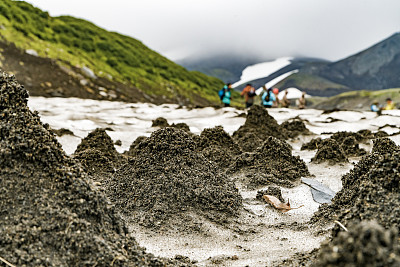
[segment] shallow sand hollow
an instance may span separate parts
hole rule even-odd
[[[319,206],[313,199],[309,187],[300,183],[292,188],[281,187],[284,200],[290,199],[292,207],[305,206],[285,213],[275,210],[265,203],[255,200],[257,191],[266,188],[249,189],[238,181],[236,185],[243,199],[244,208],[236,219],[230,221],[229,225],[222,226],[198,217],[200,231],[191,233],[167,232],[159,232],[133,224],[129,225],[133,235],[140,245],[145,247],[147,251],[157,256],[170,257],[177,255],[187,256],[201,266],[216,264],[223,266],[271,266],[276,261],[289,257],[297,252],[306,252],[318,247],[328,235],[328,230],[333,224],[323,227],[314,227],[307,223]],[[165,117],[170,124],[184,122],[194,134],[200,134],[203,129],[221,125],[230,135],[246,121],[241,115],[244,111],[228,108],[219,109],[207,108],[190,110],[173,105],[130,104],[114,102],[74,99],[49,99],[38,97],[30,97],[28,104],[31,109],[39,111],[42,121],[54,129],[67,128],[75,134],[57,137],[67,154],[72,154],[81,140],[96,128],[110,128],[106,132],[114,141],[121,140],[121,145],[115,147],[120,152],[126,151],[135,139],[140,136],[149,136],[158,127],[151,127],[152,121],[158,117]],[[306,121],[306,126],[315,136],[301,136],[289,141],[293,149],[292,153],[299,156],[305,161],[313,179],[317,180],[336,192],[341,189],[341,177],[351,169],[358,158],[350,158],[350,162],[331,165],[310,163],[316,151],[300,150],[302,144],[316,137],[326,138],[338,131],[356,131],[366,129],[373,131],[383,130],[390,134],[399,132],[400,111],[387,112],[378,118],[375,113],[369,112],[341,111],[325,114],[318,110],[271,109],[267,111],[280,123],[297,116]],[[389,137],[399,145],[400,140],[398,136]],[[371,144],[364,144],[368,152],[371,148]]]

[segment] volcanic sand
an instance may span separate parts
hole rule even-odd
[[[219,263],[223,266],[263,266],[272,264],[276,260],[287,258],[297,252],[306,252],[318,247],[322,241],[326,239],[333,224],[329,222],[320,228],[306,223],[318,209],[319,205],[313,201],[309,188],[303,184],[299,184],[292,188],[282,188],[282,195],[285,200],[290,199],[293,208],[304,204],[304,207],[284,213],[274,210],[264,203],[256,200],[257,191],[262,189],[249,190],[245,185],[237,182],[236,186],[243,198],[244,209],[240,213],[238,217],[230,221],[229,225],[222,225],[211,222],[194,213],[193,216],[201,223],[201,231],[191,234],[171,231],[160,232],[135,224],[130,224],[129,227],[139,244],[157,256],[173,257],[178,254],[188,256],[202,266],[207,266],[213,263]],[[306,163],[309,171],[316,180],[326,185],[336,192],[341,189],[340,177],[354,167],[351,163],[341,163],[333,165],[326,163],[315,164],[310,162],[316,151],[304,151],[300,150],[302,144],[307,142],[323,133],[336,129],[343,129],[343,121],[334,121],[333,125],[319,121],[324,119],[323,115],[316,116],[309,111],[302,111],[303,118],[315,118],[307,124],[307,128],[319,135],[315,136],[301,136],[289,142],[293,149],[292,153],[301,157]],[[361,114],[355,112],[346,114],[346,118],[366,121],[362,125],[366,128],[370,128],[369,121],[376,122],[371,114]],[[293,116],[291,111],[283,110],[276,110],[275,115],[281,119],[280,123]],[[194,126],[187,120],[183,121],[193,128],[197,128],[198,124]],[[364,129],[359,125],[354,125],[356,130]],[[338,113],[329,115],[341,117],[343,114]],[[380,123],[384,123],[387,116],[383,116]],[[350,158],[350,162],[355,162],[359,158]],[[370,150],[372,146],[367,144],[365,148]],[[398,137],[394,136],[392,140],[399,141]],[[227,121],[232,121],[233,117],[229,117]],[[232,108],[225,111],[232,112]],[[237,176],[230,179],[236,180]]]

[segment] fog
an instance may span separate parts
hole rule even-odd
[[[141,41],[146,45],[173,60],[178,60],[187,57],[216,55],[220,53],[271,58],[291,56],[296,57],[300,56],[321,58],[331,60],[338,60],[360,51],[382,40],[399,31],[400,19],[400,1],[396,0],[250,0],[243,1],[213,0],[118,0],[108,1],[100,0],[70,1],[52,0],[30,0],[29,2],[54,16],[63,15],[70,15],[88,20],[106,29],[128,35]]]

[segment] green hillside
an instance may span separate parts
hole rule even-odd
[[[12,43],[22,50],[33,49],[42,57],[56,59],[58,64],[68,67],[74,66],[79,68],[86,66],[95,72],[96,76],[134,86],[149,96],[162,96],[166,99],[173,100],[178,97],[187,99],[189,103],[196,103],[199,98],[203,102],[216,103],[220,102],[216,92],[224,84],[219,79],[207,76],[199,72],[190,72],[150,49],[135,39],[113,32],[106,31],[87,21],[67,16],[53,17],[25,2],[21,1],[1,0],[0,5],[0,35],[3,42]]]
[[[327,110],[334,109],[362,110],[369,110],[371,104],[375,101],[384,106],[386,98],[391,98],[396,104],[400,104],[400,88],[391,88],[393,89],[388,89],[373,91],[364,90],[354,91],[345,92],[335,96],[329,97],[318,97],[309,99],[310,107]]]

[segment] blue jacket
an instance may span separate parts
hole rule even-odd
[[[231,98],[230,100],[231,96],[231,92],[230,90],[226,90],[223,99],[222,97],[222,102],[225,104],[230,104],[231,102]]]
[[[266,97],[267,97],[268,92],[269,91],[265,92],[264,93],[262,96],[262,104],[265,106],[272,106],[274,101],[276,101],[276,99],[275,95],[271,90],[269,93],[269,99],[270,97],[269,101],[266,101]]]

